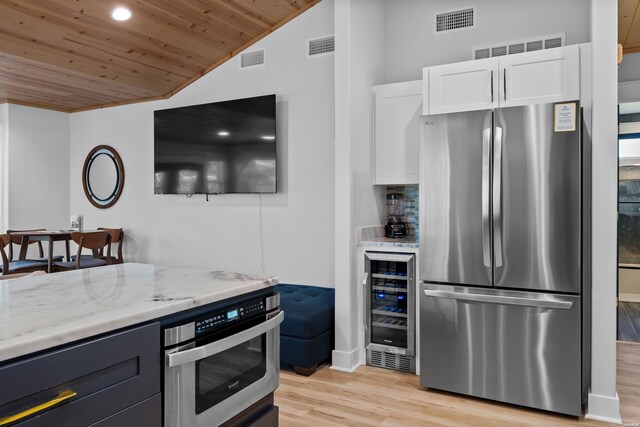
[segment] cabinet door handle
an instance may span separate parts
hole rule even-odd
[[[53,399],[49,401],[33,407],[26,410],[18,413],[11,416],[0,419],[0,426],[9,424],[27,417],[35,414],[65,401],[77,395],[76,391],[68,390],[61,393]]]
[[[504,90],[504,100],[506,103],[507,99],[507,78],[506,76],[507,72],[506,67],[503,71]]]
[[[494,101],[494,72],[495,71],[491,70],[491,103],[495,102]]]

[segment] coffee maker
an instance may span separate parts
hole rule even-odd
[[[408,226],[405,217],[405,203],[403,194],[395,193],[389,193],[387,196],[387,222],[385,226],[385,236],[391,238],[396,238],[407,237],[408,233]]]

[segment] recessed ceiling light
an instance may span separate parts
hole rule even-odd
[[[123,7],[118,7],[112,10],[111,15],[114,20],[121,21],[125,21],[131,18],[132,14],[131,10],[127,8]]]
[[[228,136],[231,134],[227,131],[221,131],[217,133],[219,136]]]
[[[261,138],[265,140],[275,140],[275,136],[262,136]]]

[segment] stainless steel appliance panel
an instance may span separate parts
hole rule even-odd
[[[255,316],[247,315],[248,322],[230,323],[230,327],[214,331],[190,341],[195,326],[207,318],[201,316],[195,321],[165,331],[165,341],[173,344],[177,336],[188,341],[184,344],[165,348],[164,427],[200,427],[220,425],[275,390],[279,386],[280,346],[280,325],[284,317],[284,312],[279,310],[279,294],[264,299],[264,308],[271,311]],[[238,316],[238,307],[247,308],[242,305],[236,305],[226,314]]]
[[[580,296],[573,296],[440,285],[420,283],[421,329],[421,384],[426,387],[471,395],[578,416],[581,411],[581,344],[580,337],[581,305]]]
[[[421,168],[420,185],[421,189],[420,214],[420,279],[424,281],[485,286],[492,286],[490,215],[490,168],[492,111],[473,111],[441,115],[423,116],[420,121],[421,133]]]
[[[554,127],[554,104],[544,104],[496,109],[494,117],[493,178],[494,283],[496,287],[574,293],[580,293],[581,249],[581,151],[579,106],[576,101],[575,112],[575,131],[555,132]]]

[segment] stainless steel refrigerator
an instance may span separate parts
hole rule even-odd
[[[420,236],[420,365],[422,386],[579,416],[581,410],[583,354],[583,251],[584,243],[583,152],[579,103],[575,101],[426,116],[421,117]]]

